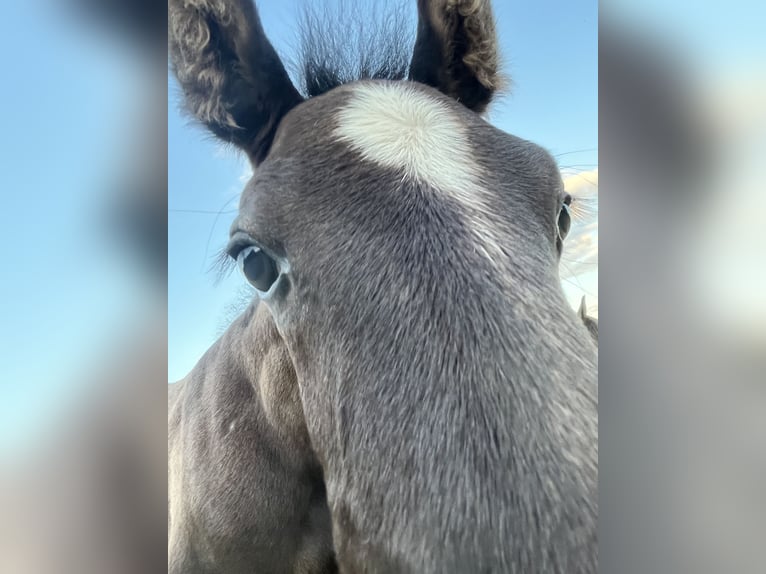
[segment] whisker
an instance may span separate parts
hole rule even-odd
[[[590,291],[585,289],[579,281],[575,282],[568,278],[561,279],[576,288],[577,288],[585,294],[594,298],[597,302],[598,296]]]
[[[563,261],[560,261],[560,265],[562,265],[569,274],[569,277],[562,277],[560,281],[566,282],[575,287],[579,289],[584,293],[598,300],[598,295],[593,293],[588,290],[584,288],[577,275],[572,273],[571,268],[566,265]]]
[[[599,149],[597,148],[584,148],[586,149],[575,150],[567,152],[560,153],[558,154],[554,154],[554,157],[558,157],[580,153],[584,153],[589,152],[596,151]]]
[[[580,223],[598,216],[598,199],[593,197],[581,197],[573,196],[570,208],[570,213],[574,222]]]
[[[583,168],[593,169],[597,167],[599,163],[578,163],[576,164],[559,165],[559,170],[576,169],[580,170]],[[578,175],[576,173],[571,175]]]
[[[216,226],[218,220],[220,216],[224,213],[224,209],[234,200],[239,199],[239,195],[236,195],[231,198],[225,202],[221,209],[217,212],[210,229],[206,243],[204,256],[203,259],[203,267],[205,262],[208,258],[210,242]],[[231,213],[231,210],[226,213]]]
[[[239,210],[233,209],[235,210],[220,211],[193,209],[175,209],[169,208],[167,213],[181,213],[204,214],[210,214],[215,215],[224,214],[235,213]]]
[[[563,261],[567,261],[568,263],[572,263],[580,265],[598,265],[598,261],[592,261],[573,259],[567,258],[562,255],[561,260]]]

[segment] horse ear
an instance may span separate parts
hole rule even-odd
[[[259,16],[252,0],[168,0],[169,52],[173,71],[184,93],[186,108],[217,136],[242,148],[256,165],[264,159],[272,143],[278,125],[284,114],[304,100],[291,82],[280,59],[264,33]]]
[[[500,86],[498,46],[490,0],[418,0],[419,23],[416,41],[410,67],[409,79],[434,87],[459,101],[469,108],[479,113],[483,112]]]
[[[584,295],[581,300],[581,303],[579,308],[578,313],[581,319],[584,321],[588,318],[587,315],[586,298]]]

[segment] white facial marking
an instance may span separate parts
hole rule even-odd
[[[355,86],[348,104],[340,110],[335,135],[361,154],[364,158],[381,166],[403,171],[404,175],[418,180],[434,188],[450,195],[464,206],[481,249],[490,260],[503,255],[503,251],[493,238],[487,217],[490,211],[485,202],[487,193],[482,186],[481,171],[473,158],[473,151],[467,136],[466,127],[451,108],[414,86],[405,82],[369,82]]]
[[[465,133],[465,128],[449,108],[411,85],[387,83],[366,83],[355,87],[349,104],[340,111],[336,135],[362,154],[365,158],[385,167],[401,169],[408,175],[440,189],[463,188],[477,184],[473,177],[472,152]]]

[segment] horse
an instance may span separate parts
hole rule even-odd
[[[598,319],[588,315],[585,295],[583,296],[578,310],[578,314],[581,320],[588,330],[593,339],[596,344],[598,343]]]
[[[542,147],[494,128],[483,115],[502,84],[493,14],[489,0],[417,0],[418,30],[407,65],[368,66],[357,78],[341,77],[331,65],[307,65],[309,94],[298,91],[268,38],[252,0],[169,0],[169,55],[188,112],[218,138],[245,152],[254,172],[244,188],[226,252],[254,289],[254,299],[183,380],[168,387],[168,571],[172,573],[411,573],[520,572],[591,573],[597,570],[598,413],[597,346],[563,294],[558,272],[569,204],[555,160]]]

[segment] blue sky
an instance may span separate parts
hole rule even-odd
[[[49,409],[76,398],[75,386],[85,382],[84,372],[117,341],[110,335],[125,335],[140,322],[134,302],[146,299],[153,287],[148,286],[134,259],[120,244],[103,214],[112,206],[119,170],[130,173],[130,139],[136,135],[129,110],[136,107],[136,93],[144,80],[140,67],[125,45],[77,20],[63,2],[39,1],[5,3],[3,13],[6,25],[0,39],[0,50],[3,54],[2,127],[0,131],[0,225],[6,238],[0,245],[4,269],[0,281],[0,442],[12,438],[5,428],[24,435],[41,427]]]
[[[492,107],[489,119],[501,129],[542,145],[557,156],[565,174],[591,172],[584,177],[597,181],[598,145],[597,100],[597,2],[574,0],[538,1],[498,1],[494,3],[505,70],[512,79],[512,92]],[[243,281],[236,272],[218,285],[209,269],[216,252],[224,245],[248,168],[246,162],[234,152],[226,150],[178,111],[179,91],[173,79],[169,77],[168,160],[169,253],[168,286],[168,378],[172,381],[184,376],[225,327],[229,311],[243,289]],[[279,2],[259,2],[264,29],[280,53],[290,53],[295,31],[293,26],[301,4],[301,0],[286,0]],[[567,287],[571,292],[579,284],[592,294],[597,294],[597,266],[581,269]],[[177,210],[195,210],[201,213]]]

